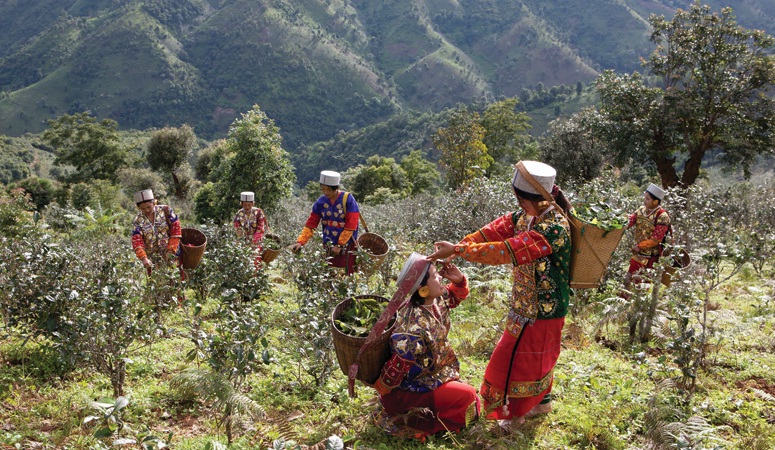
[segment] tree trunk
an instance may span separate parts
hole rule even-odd
[[[660,175],[662,187],[667,188],[678,186],[679,182],[677,173],[673,165],[676,157],[669,157],[658,155],[652,155],[652,161],[656,164],[658,173]]]
[[[705,149],[703,145],[702,147],[691,150],[689,158],[684,165],[684,169],[681,180],[682,185],[687,187],[693,184],[699,176],[702,159],[705,153]]]

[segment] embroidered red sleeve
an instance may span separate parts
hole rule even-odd
[[[637,214],[635,213],[628,215],[628,223],[627,228],[630,228],[636,224],[637,218]]]
[[[142,235],[138,232],[133,232],[131,240],[132,242],[132,247],[135,252],[137,257],[141,260],[147,256],[145,250],[144,245],[144,241]]]
[[[449,294],[448,304],[450,308],[454,308],[458,306],[464,299],[466,299],[469,293],[469,288],[467,278],[465,278],[461,284],[451,283],[448,285],[446,287],[450,295]]]

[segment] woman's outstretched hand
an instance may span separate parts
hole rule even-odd
[[[455,254],[454,248],[454,244],[450,242],[446,241],[441,241],[434,243],[435,252],[427,257],[429,259],[434,260],[448,260],[444,262],[449,262]]]
[[[453,264],[446,262],[443,266],[438,272],[442,277],[454,283],[459,285],[465,282],[465,278],[461,271]]]

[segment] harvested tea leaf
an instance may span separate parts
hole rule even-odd
[[[582,221],[596,226],[605,230],[620,229],[627,225],[627,220],[626,216],[621,209],[617,209],[602,201],[587,203],[575,206],[575,216]]]
[[[276,250],[278,251],[282,249],[282,243],[279,237],[274,235],[265,235],[263,239],[263,245],[265,249]]]
[[[342,332],[351,336],[358,337],[366,337],[387,305],[387,302],[382,302],[372,298],[365,298],[363,299],[355,299],[347,309],[342,313],[340,319],[334,321],[337,328]]]

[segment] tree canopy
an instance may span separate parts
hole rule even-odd
[[[87,112],[70,115],[64,115],[54,120],[49,120],[49,127],[43,134],[43,139],[55,149],[56,156],[54,162],[55,166],[72,166],[76,171],[62,176],[63,180],[71,183],[87,181],[94,179],[106,179],[112,181],[116,181],[116,172],[126,164],[128,153],[125,147],[121,144],[117,130],[117,124],[114,120],[106,119],[99,122]]]
[[[653,15],[650,20],[653,29],[651,40],[658,45],[644,65],[659,82],[653,88],[647,84],[648,79],[637,73],[619,75],[609,70],[599,77],[597,84],[601,97],[601,111],[606,137],[620,161],[632,158],[637,162],[650,162],[654,164],[665,187],[692,185],[697,180],[704,157],[711,151],[718,152],[718,159],[729,168],[742,168],[746,175],[758,154],[772,153],[775,142],[775,103],[770,95],[775,77],[775,60],[771,54],[775,46],[773,38],[760,30],[748,30],[738,26],[730,8],[723,8],[720,13],[711,13],[709,7],[695,2],[687,12],[679,9],[671,21]],[[682,164],[682,168],[676,169],[676,163]]]
[[[485,173],[493,162],[493,158],[488,154],[487,148],[483,142],[485,130],[481,123],[480,115],[476,112],[471,112],[466,108],[460,108],[451,115],[448,126],[437,131],[433,139],[433,143],[442,155],[440,163],[446,170],[446,176],[450,187],[456,188]]]
[[[233,122],[230,128],[227,139],[219,142],[223,148],[212,151],[225,157],[211,160],[214,166],[209,172],[209,181],[212,185],[206,185],[198,192],[195,200],[197,216],[222,221],[231,215],[239,206],[239,193],[243,191],[255,191],[255,205],[270,211],[278,206],[281,199],[289,195],[296,178],[288,154],[281,146],[282,139],[278,128],[256,104],[252,109]]]

